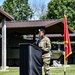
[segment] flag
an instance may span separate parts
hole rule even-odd
[[[72,53],[71,45],[70,40],[68,27],[67,20],[66,16],[64,16],[64,44],[65,56],[65,60],[68,61],[69,54],[70,56]]]

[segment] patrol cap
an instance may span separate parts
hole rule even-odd
[[[39,28],[38,33],[41,32],[43,32],[45,35],[45,30],[44,29],[40,29]]]

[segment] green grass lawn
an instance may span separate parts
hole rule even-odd
[[[4,71],[6,72],[0,71],[0,75],[19,75],[19,68],[13,67],[8,68],[10,69],[6,69],[10,71]]]
[[[0,70],[0,75],[19,75],[19,68],[13,67],[10,67],[8,70],[10,71],[1,72]],[[64,75],[64,71],[63,67],[61,68],[51,68],[50,71],[50,75]],[[66,74],[67,75],[75,75],[75,65],[70,65],[72,66],[65,68],[67,69]],[[44,75],[44,72],[43,73]]]

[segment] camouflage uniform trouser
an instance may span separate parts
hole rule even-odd
[[[50,65],[49,67],[50,63],[50,57],[45,57],[47,58],[43,58],[43,62],[45,75],[50,75]]]

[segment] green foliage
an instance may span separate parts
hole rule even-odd
[[[48,8],[47,19],[62,19],[64,15],[64,11],[66,11],[66,15],[68,20],[68,22],[71,28],[72,27],[74,30],[75,28],[75,0],[51,0],[48,4]]]
[[[47,19],[47,15],[42,15],[44,16],[40,16],[40,20],[46,20]]]
[[[30,6],[28,4],[28,0],[5,0],[2,6],[3,9],[10,14],[13,15],[13,18],[14,16],[15,20],[27,20],[32,17],[32,13],[33,15],[31,8],[30,10]]]

